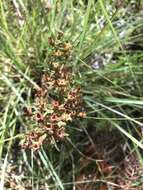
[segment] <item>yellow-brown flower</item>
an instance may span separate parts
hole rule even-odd
[[[44,121],[44,116],[39,112],[40,113],[36,113],[35,117],[34,117],[37,122],[41,122]]]
[[[63,113],[60,118],[61,120],[66,121],[72,121],[72,118],[70,112],[69,114],[67,113]]]
[[[52,104],[54,108],[59,108],[60,104],[59,105],[59,101],[52,101]]]
[[[58,117],[54,112],[50,117],[50,121],[53,122],[59,121],[58,120],[59,118]]]

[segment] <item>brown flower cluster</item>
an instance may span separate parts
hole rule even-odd
[[[57,40],[53,39],[55,38],[50,37],[49,40],[49,44],[51,47],[53,51],[52,50],[51,57],[52,59],[50,60],[59,60],[59,59],[61,60],[66,59],[66,61],[69,59],[72,53],[72,45],[68,42],[61,42],[61,37],[62,39],[63,34],[64,33],[60,32],[58,34]]]
[[[51,62],[49,66],[49,71],[41,77],[41,84],[40,89],[36,90],[35,95],[32,111],[25,110],[26,115],[31,119],[32,123],[35,123],[35,127],[26,135],[23,145],[24,148],[29,148],[35,150],[39,149],[44,142],[48,142],[48,144],[53,144],[61,140],[64,140],[66,136],[68,136],[66,129],[66,125],[68,124],[78,117],[84,117],[85,113],[82,110],[83,103],[82,99],[82,95],[80,87],[75,86],[73,82],[71,70],[63,64],[56,62]],[[70,51],[71,47],[69,48],[67,43],[64,47],[66,51]],[[53,55],[54,57],[57,51],[55,51]]]

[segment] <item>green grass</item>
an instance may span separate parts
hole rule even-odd
[[[98,159],[86,154],[85,145],[90,144],[95,145],[91,130],[95,131],[118,130],[128,150],[126,156],[133,151],[141,165],[143,164],[142,156],[143,142],[142,134],[143,122],[143,115],[142,111],[143,101],[143,67],[142,63],[143,59],[143,48],[142,44],[143,40],[142,29],[143,29],[142,18],[141,1],[123,1],[122,5],[117,6],[116,1],[98,0],[81,1],[66,0],[58,1],[52,0],[50,6],[46,0],[15,0],[7,1],[1,0],[0,3],[0,126],[0,153],[1,167],[0,174],[1,180],[0,185],[0,189],[4,189],[4,186],[9,183],[5,189],[14,189],[18,188],[38,190],[41,189],[76,189],[78,184],[92,184],[95,189],[99,189],[98,182],[107,183],[108,189],[119,184],[112,184],[111,178],[106,177],[101,171],[102,177],[99,179],[82,179],[78,181],[77,176],[87,173],[83,170],[84,166],[80,164],[82,159],[87,159],[96,170],[102,170],[98,164]],[[61,60],[60,63],[64,62],[67,66],[72,68],[72,73],[75,85],[80,85],[82,89],[85,109],[87,114],[85,119],[78,120],[66,127],[70,132],[69,137],[63,142],[56,144],[57,148],[45,144],[39,151],[25,150],[21,150],[19,145],[27,130],[27,126],[22,111],[23,107],[32,105],[32,97],[33,89],[39,88],[39,79],[43,73],[49,70],[50,54],[52,50],[48,42],[49,37],[58,38],[59,32],[63,32],[61,43],[68,41],[72,44],[73,48],[72,56],[70,60]],[[96,56],[97,61],[101,60],[106,65],[102,68],[94,69],[89,58]],[[140,173],[140,178],[135,184],[137,189],[141,189],[143,180]],[[11,173],[15,172],[15,178],[7,172],[12,164],[16,169],[11,169]],[[15,187],[10,187],[10,179],[16,183]],[[91,168],[87,166],[85,170],[92,174]],[[101,144],[105,140],[101,138]],[[139,47],[134,49],[135,45]],[[112,173],[111,177],[115,177]]]

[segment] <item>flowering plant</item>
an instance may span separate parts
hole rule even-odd
[[[22,143],[23,148],[29,148],[35,150],[39,149],[43,143],[49,141],[47,142],[51,144],[58,141],[64,140],[67,135],[66,129],[66,125],[71,122],[78,117],[84,117],[85,113],[82,110],[83,103],[81,90],[79,86],[75,86],[73,81],[71,69],[63,64],[57,61],[60,56],[65,56],[66,60],[70,55],[71,49],[71,45],[68,43],[64,43],[62,48],[59,50],[54,50],[51,55],[51,60],[52,60],[49,64],[49,72],[42,74],[41,80],[40,89],[36,89],[33,103],[33,107],[29,110],[35,110],[30,112],[26,108],[25,112],[28,117],[31,121],[35,123],[34,128],[31,128],[30,132],[25,135],[24,143]],[[50,42],[55,48],[55,44],[51,38]]]

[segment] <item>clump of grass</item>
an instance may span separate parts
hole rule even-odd
[[[65,0],[61,1],[29,0],[24,1],[18,0],[9,1],[0,1],[0,63],[0,79],[1,85],[0,104],[0,122],[1,126],[0,135],[0,157],[2,161],[1,178],[1,190],[6,184],[6,180],[5,175],[8,171],[7,162],[13,162],[16,167],[14,171],[15,179],[7,179],[15,182],[17,178],[22,173],[20,180],[23,188],[27,188],[36,189],[76,189],[81,183],[92,189],[106,188],[110,189],[114,187],[124,189],[126,183],[117,184],[116,177],[119,173],[113,172],[120,166],[120,162],[113,165],[106,160],[105,152],[110,153],[117,147],[115,142],[113,147],[109,146],[108,150],[103,146],[102,154],[94,155],[97,145],[98,131],[102,134],[107,130],[109,135],[111,131],[118,131],[122,137],[121,146],[125,156],[133,151],[141,164],[142,162],[142,103],[143,85],[142,78],[143,74],[142,69],[142,62],[143,58],[142,49],[142,13],[141,9],[142,5],[142,1],[109,1],[101,0],[95,1],[91,0],[69,1]],[[25,138],[25,147],[31,148],[22,150],[20,146],[20,141]],[[140,178],[134,187],[131,183],[131,187],[140,188],[142,181]],[[49,145],[54,142],[56,149],[46,145],[47,140]],[[106,139],[101,135],[99,146]],[[86,111],[86,116],[84,120],[78,119],[79,116],[85,116],[84,111]],[[56,146],[56,141],[60,141],[58,148]],[[112,145],[111,141],[107,141],[107,145]],[[87,110],[83,110],[82,99],[84,102],[84,108]],[[10,183],[8,188],[14,188]],[[64,142],[60,139],[67,139]],[[66,137],[69,133],[70,138]],[[24,106],[25,114],[23,111]]]

